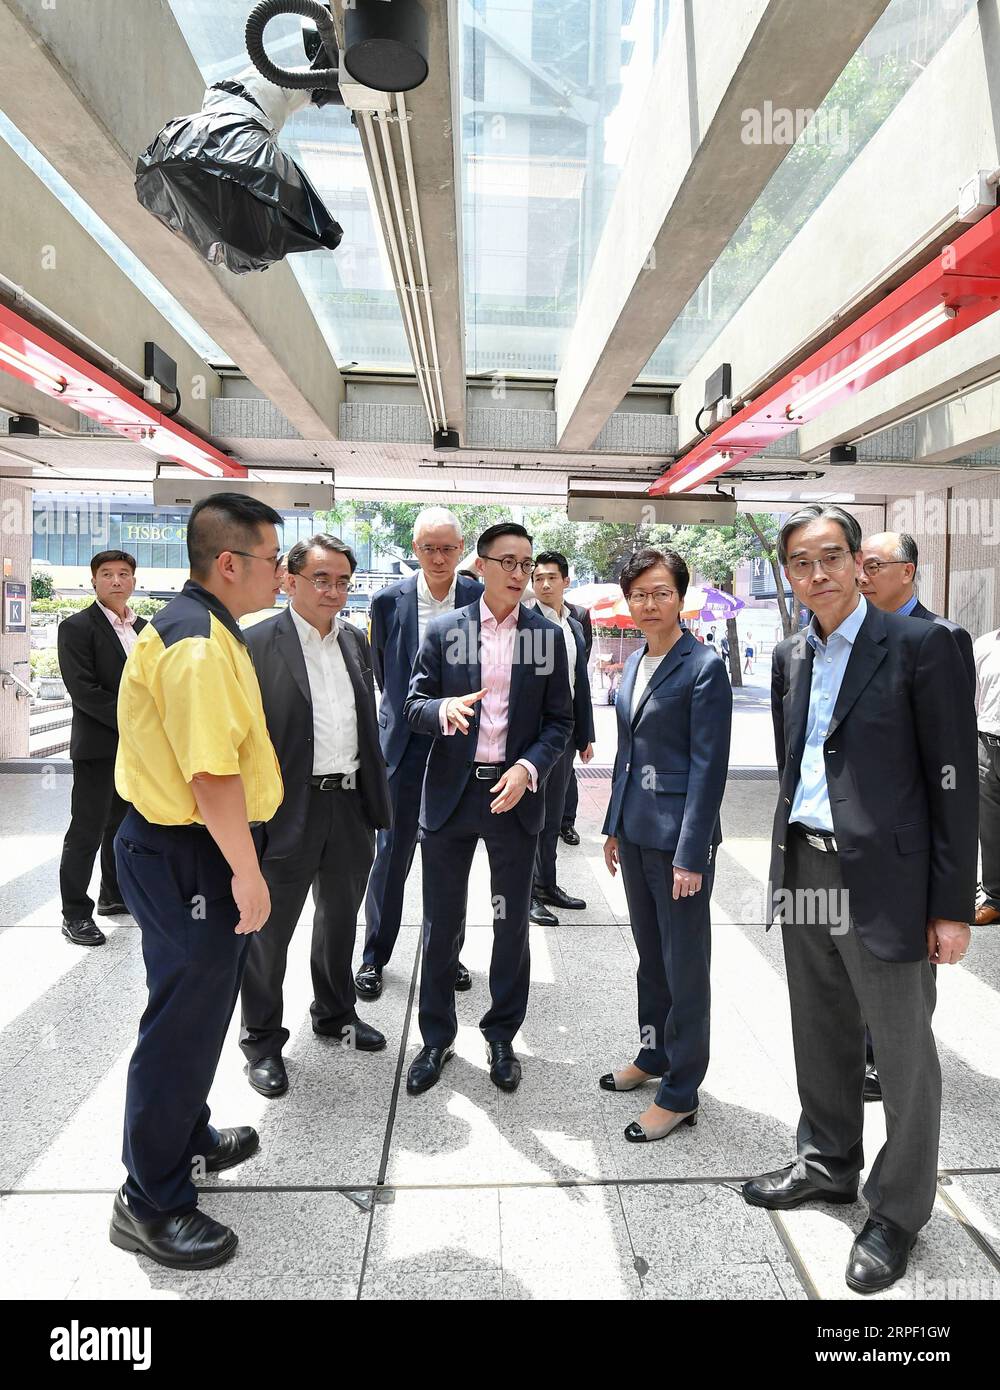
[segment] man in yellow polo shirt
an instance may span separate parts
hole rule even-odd
[[[193,507],[186,535],[192,576],[179,594],[152,619],[136,642],[122,676],[118,702],[117,791],[131,806],[115,838],[116,858],[123,898],[141,929],[149,995],[127,1077],[123,1160],[129,1176],[115,1200],[110,1235],[112,1243],[175,1268],[208,1268],[229,1259],[237,1245],[236,1233],[198,1210],[193,1176],[231,1167],[258,1149],[258,1135],[248,1127],[219,1131],[210,1126],[207,1099],[240,987],[249,939],[270,916],[269,894],[259,866],[263,824],[273,816],[283,797],[280,771],[266,728],[259,686],[238,619],[274,601],[280,515],[254,497],[219,492]]]

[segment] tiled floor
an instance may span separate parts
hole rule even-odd
[[[300,928],[291,951],[286,986],[290,1091],[269,1103],[248,1088],[233,1027],[210,1100],[217,1123],[254,1123],[262,1137],[256,1157],[205,1185],[204,1208],[239,1231],[236,1258],[219,1270],[179,1275],[111,1247],[106,1237],[112,1195],[121,1178],[120,1133],[124,1074],[145,995],[136,927],[110,927],[106,947],[85,952],[59,937],[56,868],[70,785],[67,776],[0,775],[0,896],[0,1060],[5,1076],[0,1134],[0,1298],[187,1298],[758,1299],[844,1298],[843,1265],[866,1208],[809,1208],[777,1218],[741,1202],[738,1180],[790,1159],[797,1108],[780,941],[759,924],[774,781],[733,778],[728,791],[713,914],[713,1055],[699,1125],[650,1146],[627,1145],[621,1131],[645,1101],[600,1092],[596,1077],[627,1059],[634,1045],[635,958],[621,886],[604,871],[599,830],[608,781],[581,780],[580,847],[560,849],[560,882],[589,903],[552,930],[532,929],[533,983],[529,1014],[517,1043],[525,1078],[515,1095],[500,1094],[490,1083],[477,1022],[487,1003],[489,892],[485,861],[476,858],[464,959],[474,974],[473,990],[458,997],[459,1047],[440,1084],[421,1098],[408,1097],[400,1081],[419,1044],[412,998],[418,977],[419,862],[408,885],[406,921],[381,1000],[361,1011],[390,1038],[385,1053],[360,1056],[314,1038],[308,1023],[308,933]],[[939,1203],[912,1256],[908,1278],[884,1298],[1000,1297],[1000,932],[982,931],[962,967],[941,971],[936,1027],[946,1085]],[[866,1152],[873,1157],[884,1131],[881,1106],[866,1107]]]

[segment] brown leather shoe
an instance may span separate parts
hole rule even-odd
[[[975,912],[974,925],[979,926],[983,926],[993,924],[1000,921],[1000,910],[989,904],[984,904],[976,908]]]

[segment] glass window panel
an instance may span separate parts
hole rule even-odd
[[[165,543],[153,543],[151,548],[152,552],[151,564],[155,568],[161,569],[166,567],[167,563],[167,552],[168,548]]]

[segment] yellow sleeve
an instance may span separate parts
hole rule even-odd
[[[190,783],[199,772],[222,776],[239,774],[239,751],[251,727],[251,711],[227,653],[218,642],[207,637],[185,638],[165,651],[159,663],[158,680],[158,701],[164,732],[185,781]]]

